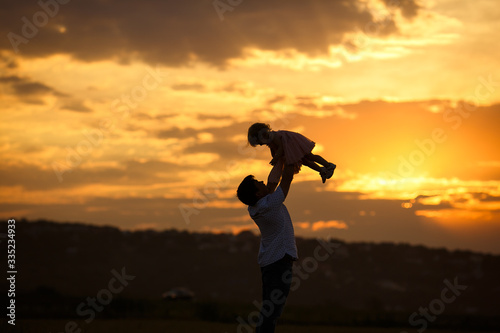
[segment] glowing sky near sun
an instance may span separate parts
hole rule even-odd
[[[328,1],[244,1],[230,11],[218,12],[211,1],[197,1],[67,2],[49,10],[32,1],[5,2],[0,13],[0,157],[0,216],[76,221],[132,229],[185,229],[193,231],[234,232],[255,228],[244,207],[235,197],[235,188],[247,173],[267,180],[270,153],[265,149],[246,146],[246,130],[254,121],[268,122],[273,128],[298,131],[317,143],[315,151],[338,165],[335,176],[324,185],[318,175],[306,167],[296,177],[287,203],[298,235],[328,237],[359,241],[390,241],[500,253],[500,135],[500,84],[499,59],[500,8],[495,0],[465,1],[390,1],[386,0]]]

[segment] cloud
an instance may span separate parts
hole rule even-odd
[[[185,91],[192,91],[201,92],[205,91],[206,88],[205,85],[204,85],[200,83],[181,83],[177,84],[174,84],[170,87],[174,90]]]
[[[39,82],[34,82],[27,78],[20,77],[15,75],[6,76],[0,77],[0,82],[7,86],[12,92],[12,93],[17,95],[21,98],[40,95],[52,94],[59,97],[66,97],[67,95],[58,91],[51,87]]]
[[[120,185],[125,186],[148,185],[159,183],[174,182],[178,180],[174,173],[185,169],[181,165],[155,160],[151,160],[142,162],[131,160],[120,163],[119,167],[87,167],[83,165],[75,169],[64,174],[64,182],[59,182],[54,171],[50,165],[42,166],[31,164],[20,163],[12,165],[2,164],[0,167],[0,186],[7,187],[19,187],[29,191],[49,191],[55,189],[67,189],[100,184],[106,184],[111,186]],[[61,164],[66,160],[60,160]]]
[[[413,200],[413,207],[418,210],[425,211],[423,210],[436,211],[442,210],[445,211],[450,211],[454,209],[458,211],[463,210],[472,213],[479,213],[500,212],[500,184],[498,181],[495,187],[492,180],[491,185],[490,192],[475,192],[474,189],[468,191],[467,187],[463,187],[458,184],[445,190],[445,194],[437,194],[433,196],[419,196]]]
[[[173,127],[165,130],[161,130],[157,133],[157,137],[163,139],[178,138],[182,139],[195,137],[196,135],[199,131],[190,127],[182,129],[178,127]]]
[[[19,83],[23,81],[24,80],[17,76],[3,76],[5,77],[0,77],[0,82],[9,83]]]
[[[498,185],[497,123],[499,106],[479,107],[462,121],[460,128],[455,130],[442,118],[452,103],[436,101],[425,101],[398,103],[383,101],[367,101],[355,104],[343,104],[311,94],[293,95],[271,93],[260,100],[264,109],[278,108],[282,103],[293,106],[281,117],[288,122],[270,122],[274,129],[298,130],[325,148],[320,154],[338,165],[336,176],[324,185],[317,174],[305,167],[295,179],[286,203],[293,220],[309,224],[297,225],[296,232],[302,236],[325,237],[329,235],[339,235],[348,240],[401,241],[443,246],[451,239],[460,247],[451,226],[435,223],[436,219],[453,220],[451,212],[470,211],[472,215],[457,215],[463,220],[476,217],[491,217],[493,221],[498,221],[499,198]],[[234,190],[247,173],[265,181],[269,171],[269,150],[245,147],[245,133],[258,113],[226,115],[190,115],[187,122],[172,116],[164,116],[148,110],[133,113],[131,123],[142,132],[119,132],[74,170],[64,175],[64,181],[60,184],[51,167],[53,161],[65,162],[65,145],[70,142],[54,142],[51,130],[30,140],[9,136],[0,143],[0,152],[9,159],[0,168],[0,183],[4,205],[0,210],[6,216],[19,214],[32,218],[46,217],[58,220],[70,220],[77,216],[79,220],[95,223],[112,223],[131,228],[141,223],[157,223],[157,228],[174,227],[196,230],[230,230],[229,224],[236,224],[246,210],[234,197]],[[426,140],[435,127],[447,128],[449,139],[441,146],[437,146],[434,154],[416,168],[415,177],[402,177],[392,184],[378,176],[382,171],[398,172],[398,155],[407,156],[418,147],[414,140]],[[450,150],[456,149],[458,159],[451,164],[435,165],[427,176],[418,177],[422,167],[436,159],[448,160]],[[313,116],[301,112],[307,110],[336,110],[336,106],[357,117],[351,119],[335,115]],[[191,216],[191,224],[186,224],[179,210],[180,203],[194,206],[200,212]],[[464,245],[481,248],[480,236]],[[68,114],[80,121],[95,114]],[[429,112],[429,104],[445,105],[433,112]],[[21,82],[20,77],[5,79],[3,83]],[[174,150],[169,144],[170,140],[179,144]],[[460,171],[469,178],[455,176]],[[200,128],[194,127],[193,122],[201,122]],[[458,170],[470,164],[470,169]],[[490,225],[488,231],[496,230]]]
[[[10,70],[17,68],[19,66],[16,60],[12,56],[8,56],[2,52],[0,52],[0,67],[3,67]]]
[[[184,150],[184,153],[190,154],[203,153],[212,153],[219,154],[226,159],[232,159],[230,158],[239,159],[243,157],[241,153],[239,153],[239,148],[238,144],[237,144],[220,140],[219,141],[197,144],[189,147]]]
[[[83,101],[73,100],[71,100],[60,106],[62,107],[59,108],[71,111],[82,112],[92,112],[92,109],[91,109],[85,105]]]
[[[158,223],[140,223],[131,228],[131,230],[135,231],[152,230],[157,230],[159,226]]]
[[[239,95],[247,97],[252,97],[259,93],[255,88],[254,84],[250,82],[238,81],[225,82],[223,81],[215,81],[199,80],[198,82],[195,80],[191,80],[189,81],[182,81],[171,85],[171,89],[175,91],[179,91],[201,93],[207,93],[214,94],[220,97],[220,93],[225,93],[235,95]]]
[[[70,54],[79,60],[90,61],[105,59],[117,59],[124,62],[139,58],[150,63],[172,65],[184,65],[196,60],[222,67],[229,59],[243,57],[245,49],[249,47],[272,51],[291,49],[309,55],[328,54],[329,45],[340,44],[346,34],[358,31],[375,20],[363,1],[340,1],[318,0],[305,2],[300,0],[262,1],[245,2],[225,14],[222,22],[211,1],[136,1],[124,3],[117,0],[105,1],[91,0],[83,2],[70,2],[57,8],[57,14],[49,16],[44,25],[35,26],[36,32],[26,35],[25,21],[32,22],[35,14],[44,11],[36,2],[24,0],[8,3],[0,15],[0,34],[6,36],[10,33],[26,39],[26,43],[17,43],[10,38],[1,38],[0,49],[7,50],[18,49],[24,56],[45,56],[58,53]],[[415,17],[418,8],[413,1],[403,1],[402,10],[406,17]],[[377,32],[382,35],[397,33],[396,25],[390,19],[384,30]]]
[[[356,114],[347,112],[344,108],[341,107],[337,101],[329,101],[334,98],[327,96],[301,96],[296,98],[293,102],[295,107],[294,112],[299,113],[305,115],[323,118],[327,116],[335,116],[341,118],[352,119],[356,119]]]
[[[403,16],[410,19],[415,17],[418,13],[421,8],[421,6],[414,0],[383,0],[383,1],[388,8],[392,9],[396,9],[400,10]]]
[[[231,120],[232,118],[231,116],[225,115],[210,115],[198,114],[197,117],[200,120]]]
[[[303,229],[309,229],[313,231],[313,232],[316,231],[324,229],[348,229],[348,225],[345,222],[341,221],[331,220],[333,221],[328,221],[306,222],[298,222],[299,227]]]
[[[13,85],[14,91],[16,94],[21,95],[30,95],[43,94],[53,92],[53,89],[43,84],[36,82],[25,82],[21,83],[17,83]]]
[[[154,224],[157,229],[175,228],[194,230],[211,230],[228,231],[253,227],[245,208],[234,196],[234,190],[239,180],[235,178],[221,179],[220,194],[209,196],[203,185],[197,189],[198,197],[186,196],[171,186],[160,188],[156,193],[151,190],[156,183],[168,181],[157,176],[147,177],[166,166],[162,163],[144,163],[133,162],[122,172],[113,169],[103,170],[100,179],[89,170],[82,170],[85,174],[74,188],[57,192],[58,189],[38,191],[39,195],[55,199],[51,202],[30,199],[34,188],[21,194],[27,201],[0,205],[0,215],[13,216],[13,212],[29,218],[47,217],[61,221],[74,220],[76,215],[79,221],[90,221],[96,224],[114,224],[126,229],[134,228],[143,223]],[[419,204],[412,209],[402,208],[403,200],[373,199],[358,200],[364,193],[329,192],[317,191],[323,186],[319,180],[310,182],[294,182],[285,203],[294,221],[304,221],[295,224],[297,236],[318,237],[336,237],[351,241],[392,241],[433,246],[448,246],[462,248],[487,249],[499,251],[498,242],[481,243],[482,238],[463,239],[452,232],[453,215],[468,220],[471,216],[454,209],[450,210],[440,206],[426,206]],[[180,204],[192,205],[198,212],[190,216],[188,225],[179,211]],[[29,172],[22,172],[18,180],[10,185],[34,182],[40,175],[30,168],[33,177],[22,180]],[[497,197],[478,193],[472,197],[498,204]],[[499,228],[493,224],[488,224],[481,232],[486,236]],[[441,217],[450,218],[449,226],[431,222]],[[473,217],[498,216],[498,212],[492,211],[490,215],[473,213]],[[65,195],[70,201],[63,201],[59,198],[53,198],[54,194]],[[107,188],[113,184],[116,186],[111,195]],[[19,196],[10,186],[8,194]],[[7,174],[3,173],[1,178],[5,183]],[[107,178],[108,185],[99,186]],[[82,191],[87,199],[81,201]],[[170,193],[172,197],[161,197]],[[178,170],[172,177],[179,175]],[[169,174],[168,168],[163,173]]]
[[[233,117],[227,116],[205,115],[198,115],[197,119],[201,120],[206,122],[208,120],[221,121],[222,125],[218,127],[212,126],[208,126],[203,128],[197,129],[191,127],[181,128],[174,126],[167,129],[161,130],[156,133],[156,137],[163,139],[175,138],[180,139],[185,139],[196,138],[202,133],[209,133],[214,137],[216,141],[230,141],[230,139],[236,135],[241,134],[246,135],[248,128],[252,123],[250,121],[244,122],[237,121]],[[229,121],[228,125],[225,124]]]

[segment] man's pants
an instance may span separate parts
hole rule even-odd
[[[263,267],[261,267],[263,292],[263,301],[260,313],[260,324],[255,331],[258,333],[273,333],[275,330],[276,323],[282,312],[291,286],[293,260],[291,256],[285,255],[285,257],[278,261]]]

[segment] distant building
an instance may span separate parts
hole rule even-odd
[[[193,300],[194,298],[194,293],[188,289],[183,287],[177,287],[179,288],[174,288],[162,294],[162,298],[166,300]]]

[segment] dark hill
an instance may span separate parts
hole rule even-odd
[[[135,299],[160,299],[163,293],[175,287],[184,287],[194,292],[197,301],[251,303],[260,298],[260,272],[256,260],[260,238],[248,231],[237,235],[192,233],[174,230],[160,232],[150,231],[125,232],[113,227],[99,227],[86,224],[18,221],[16,225],[16,263],[18,271],[16,288],[19,293],[36,292],[51,296],[61,295],[79,298],[94,297],[103,289],[107,289],[113,276],[112,270],[135,276],[120,293],[120,297]],[[440,300],[452,298],[453,294],[442,290],[448,287],[446,282],[467,287],[459,290],[452,302],[443,302],[447,314],[456,314],[498,316],[500,311],[500,256],[463,251],[455,251],[389,243],[347,243],[335,240],[325,241],[297,238],[300,260],[294,264],[297,270],[289,299],[289,305],[327,306],[366,311],[412,313],[421,307],[438,306]],[[7,253],[5,238],[1,242],[2,253]],[[7,230],[6,223],[1,223],[1,230]]]

